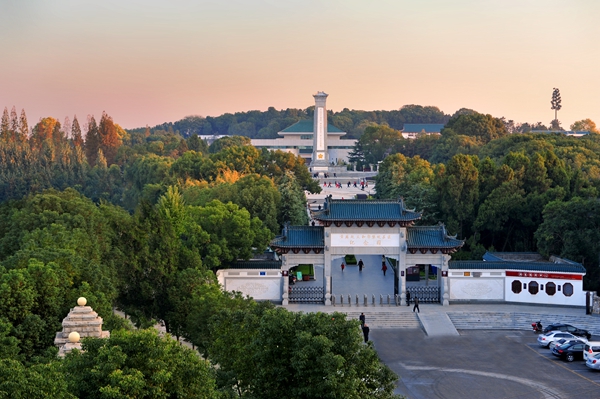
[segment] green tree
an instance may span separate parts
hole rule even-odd
[[[586,119],[580,120],[573,123],[569,128],[573,131],[588,131],[591,133],[600,134],[600,132],[597,127],[595,123],[595,122],[588,118]]]
[[[18,138],[20,142],[25,142],[28,138],[29,133],[29,129],[26,114],[24,109],[22,109],[19,120],[19,123]]]
[[[238,147],[247,146],[251,144],[250,138],[242,136],[227,136],[216,140],[208,147],[209,153],[214,154],[218,153],[227,148],[232,147]]]
[[[108,339],[87,338],[82,343],[83,352],[75,350],[66,356],[62,365],[70,391],[77,397],[94,398],[202,398],[211,399],[217,397],[213,372],[207,362],[199,357],[195,352],[181,345],[170,337],[160,337],[154,329],[130,332],[115,330]]]
[[[29,312],[39,316],[47,325],[43,332],[51,334],[56,331],[57,325],[84,290],[94,293],[87,298],[94,308],[109,324],[116,317],[111,313],[119,284],[116,273],[116,268],[132,255],[124,248],[123,235],[131,229],[131,217],[122,209],[106,204],[98,206],[72,189],[61,192],[51,190],[12,204],[6,210],[3,227],[0,231],[0,257],[2,265],[13,272],[25,273],[29,276],[27,280],[36,293],[35,305]],[[52,342],[51,335],[45,342]]]
[[[552,201],[545,206],[543,212],[543,221],[535,233],[539,252],[546,256],[554,254],[584,264],[588,273],[584,279],[585,289],[600,289],[598,282],[600,275],[598,271],[600,248],[600,202],[597,198],[585,199],[576,197],[568,201]]]
[[[101,149],[100,144],[100,140],[98,128],[97,124],[94,117],[90,115],[88,122],[88,129],[86,134],[85,143],[85,147],[88,164],[91,166],[95,166],[98,153],[98,150]]]
[[[247,210],[252,218],[258,218],[272,233],[276,234],[280,232],[280,227],[278,224],[278,213],[281,203],[281,195],[277,189],[273,181],[267,177],[254,174],[250,174],[238,180],[233,186],[233,196],[229,199],[221,202],[231,201]]]
[[[500,251],[505,251],[508,243],[512,241],[512,236],[514,229],[520,225],[520,217],[526,202],[524,190],[520,189],[517,180],[512,180],[502,184],[491,192],[479,207],[476,219],[473,224],[474,229],[480,233],[484,230],[488,233],[492,235],[489,239]],[[503,240],[497,244],[496,238]]]
[[[358,148],[362,149],[364,155],[364,159],[367,164],[375,164],[379,161],[383,160],[386,156],[396,151],[396,149],[402,137],[400,132],[384,125],[373,125],[366,128],[364,133],[359,140],[360,144]]]
[[[30,144],[32,148],[38,149],[42,148],[43,143],[49,143],[56,142],[54,139],[54,131],[60,131],[60,123],[56,119],[49,117],[43,118],[36,124],[32,130],[32,134],[30,138]]]
[[[271,236],[270,232],[266,229],[261,221],[257,217],[252,218],[246,209],[241,209],[233,203],[224,204],[215,199],[203,207],[189,207],[190,216],[210,237],[201,252],[203,261],[207,268],[215,268],[224,263],[228,263],[240,259],[249,259],[252,254],[252,248],[265,249]]]
[[[449,130],[459,135],[463,135],[475,138],[479,143],[483,144],[504,136],[509,134],[502,120],[494,117],[488,114],[486,115],[475,112],[458,114],[452,117],[441,131],[442,136],[452,133]]]
[[[435,181],[437,192],[439,196],[439,206],[444,217],[442,219],[447,220],[450,230],[457,230],[460,237],[469,237],[469,233],[470,223],[476,214],[479,194],[478,167],[479,160],[476,156],[456,155],[450,160],[446,166],[438,171]]]
[[[0,317],[0,359],[16,359],[18,355],[19,351],[19,342],[17,338],[11,335],[13,331],[13,325],[7,320],[3,317]]]
[[[26,367],[16,360],[10,359],[0,360],[0,399],[43,399],[47,398],[66,399],[75,399],[77,398],[68,391],[65,377],[60,368],[59,361],[54,361],[48,364],[40,364]]]
[[[435,163],[446,163],[453,157],[458,154],[471,155],[476,155],[479,153],[481,146],[481,142],[475,137],[461,134],[457,134],[451,129],[444,129],[444,134],[437,140],[432,149],[430,162]]]
[[[195,134],[190,135],[187,140],[187,145],[190,150],[203,153],[204,154],[208,153],[208,146],[205,141],[199,138],[198,134],[194,133]]]
[[[19,129],[19,120],[17,115],[16,108],[14,105],[11,110],[10,117],[10,137],[11,141],[18,141]]]
[[[77,118],[75,114],[72,124],[71,134],[71,138],[74,146],[83,148],[84,144],[84,140],[83,140],[80,126]]]
[[[10,120],[9,113],[7,107],[5,107],[0,122],[0,136],[2,140],[6,142],[10,140]]]
[[[278,187],[278,189],[281,195],[281,205],[279,219],[281,225],[287,221],[293,225],[307,225],[309,221],[306,206],[306,195],[300,186],[299,186],[293,173],[288,171],[282,179]]]
[[[562,108],[561,101],[562,103],[560,92],[558,88],[553,88],[553,90],[551,102],[551,109],[555,111],[555,117],[553,121],[553,127],[554,129],[555,121],[557,126],[558,124],[557,112]]]
[[[168,316],[173,310],[173,304],[170,300],[169,291],[175,283],[179,272],[188,269],[202,269],[202,263],[200,255],[201,246],[207,244],[208,235],[192,222],[177,190],[172,187],[154,206],[144,201],[136,210],[135,223],[127,237],[124,252],[133,254],[119,266],[119,275],[123,282],[118,301],[126,312],[131,315],[138,326],[157,320],[164,322],[167,332],[171,332],[170,320]]]
[[[213,161],[208,157],[194,150],[191,150],[186,152],[173,163],[171,168],[171,172],[176,178],[184,180],[191,179],[210,182],[214,181],[218,175],[218,171]]]
[[[408,158],[401,154],[388,155],[381,164],[379,173],[376,177],[376,189],[378,198],[393,199],[404,198],[407,207],[416,209],[423,212],[422,223],[428,224],[436,223],[436,214],[437,206],[435,198],[435,189],[433,186],[434,172],[430,164],[418,156]]]
[[[231,171],[235,171],[243,175],[254,173],[259,169],[260,159],[260,152],[253,146],[245,145],[247,146],[229,146],[210,156],[216,166],[220,164]]]
[[[225,385],[241,397],[282,398],[315,397],[324,398],[397,398],[393,393],[396,376],[391,370],[380,362],[372,345],[363,345],[358,321],[347,321],[344,314],[304,313],[289,312],[284,309],[257,308],[253,311],[222,312],[212,323],[215,340],[209,351],[211,360],[220,366],[219,370]]]
[[[121,143],[118,136],[116,126],[113,121],[113,119],[104,112],[103,113],[98,128],[99,145],[106,159],[107,166],[115,162],[117,151]]]
[[[260,174],[274,179],[276,184],[279,184],[282,178],[289,172],[293,173],[297,182],[303,190],[306,190],[312,193],[321,193],[321,188],[317,180],[313,179],[305,163],[304,159],[300,156],[278,150],[274,151],[270,151],[263,148],[261,154],[260,160],[262,167]]]

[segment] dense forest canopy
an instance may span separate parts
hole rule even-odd
[[[4,110],[0,123],[0,390],[0,397],[145,397],[153,395],[208,398],[259,397],[318,397],[393,398],[394,374],[379,361],[372,345],[362,345],[357,322],[340,315],[329,316],[296,314],[221,289],[213,271],[263,251],[285,222],[307,225],[305,192],[321,192],[301,157],[279,151],[258,150],[250,145],[250,138],[270,137],[299,120],[312,117],[312,109],[239,113],[210,118],[193,117],[152,128],[124,130],[104,112],[101,117],[60,121],[47,116],[30,128],[24,111]],[[600,241],[600,137],[592,120],[573,125],[589,127],[590,135],[578,139],[560,134],[518,133],[530,127],[463,108],[450,117],[437,108],[411,105],[396,111],[330,111],[329,121],[357,139],[352,162],[378,164],[376,195],[381,198],[405,197],[408,206],[424,211],[423,224],[446,222],[449,231],[466,240],[463,250],[453,255],[458,259],[479,259],[485,250],[530,251],[560,255],[584,264],[588,271],[584,284],[586,289],[598,289]],[[62,320],[79,296],[85,296],[113,333],[111,340],[84,340],[85,353],[75,352],[58,362],[53,340]],[[399,130],[407,123],[445,123],[441,135],[421,135],[415,140],[404,140]],[[147,329],[159,321],[171,335],[187,339],[203,356]],[[198,134],[231,134],[208,145]],[[313,383],[296,387],[294,382],[306,378],[308,366]],[[113,313],[113,307],[128,313],[128,321]],[[282,377],[273,382],[266,377],[279,373]]]
[[[166,123],[150,128],[141,128],[129,130],[141,134],[147,130],[154,133],[162,132],[178,134],[185,138],[194,134],[201,135],[235,135],[259,139],[278,138],[277,133],[303,119],[312,119],[314,115],[314,106],[304,109],[288,109],[279,111],[272,107],[265,111],[253,111],[230,113],[215,117],[188,116],[179,121]],[[431,106],[407,105],[398,110],[390,111],[364,111],[344,109],[338,112],[328,111],[328,122],[340,129],[348,133],[348,138],[358,138],[363,132],[366,126],[372,123],[385,124],[395,129],[402,129],[405,123],[446,123],[451,116],[443,113],[439,108]]]
[[[214,117],[193,115],[174,122],[168,122],[152,127],[145,127],[129,129],[129,133],[166,134],[176,134],[186,138],[195,134],[200,135],[230,135],[243,136],[252,139],[270,139],[278,137],[277,133],[303,119],[312,119],[314,115],[314,105],[305,109],[293,109],[277,110],[270,106],[267,111],[260,111],[256,110],[243,112],[229,113]],[[445,124],[455,117],[478,112],[464,108],[460,109],[453,114],[446,114],[437,107],[433,106],[424,106],[411,104],[402,106],[399,110],[381,110],[369,111],[344,109],[340,111],[328,111],[328,122],[338,128],[347,133],[346,138],[359,138],[364,132],[366,127],[373,124],[384,125],[396,130],[402,130],[405,124]],[[533,123],[518,123],[503,117],[499,119],[509,133],[521,133],[533,130],[549,130],[542,122]],[[595,130],[595,124],[590,119],[575,122],[571,130]]]

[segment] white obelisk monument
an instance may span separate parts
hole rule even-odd
[[[327,148],[327,119],[326,100],[329,94],[322,92],[318,92],[312,96],[315,98],[314,122],[313,133],[313,149],[312,160],[310,165],[313,173],[321,172],[325,173],[328,171],[329,163],[329,158]]]

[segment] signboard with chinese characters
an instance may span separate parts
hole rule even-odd
[[[510,271],[506,270],[506,276],[517,277],[537,278],[558,279],[579,280],[583,280],[583,275],[579,274],[574,274],[558,273],[550,272],[528,271]]]
[[[399,234],[349,234],[341,234],[335,233],[331,235],[331,247],[400,247],[400,238]]]

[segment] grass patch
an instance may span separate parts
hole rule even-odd
[[[312,264],[301,264],[293,268],[297,272],[301,272],[303,276],[307,275],[310,276],[314,276],[314,268]]]

